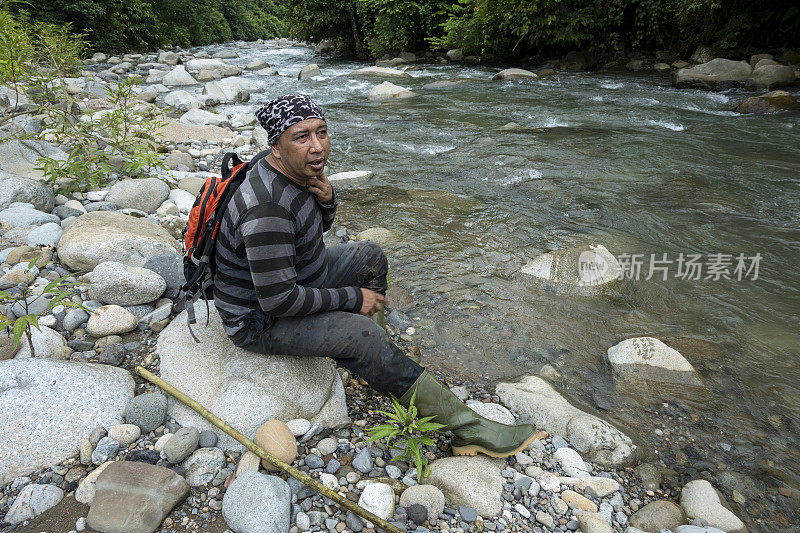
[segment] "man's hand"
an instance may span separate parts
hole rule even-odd
[[[317,176],[309,178],[307,182],[307,189],[316,196],[319,202],[326,205],[329,204],[333,201],[333,188],[324,172]]]
[[[375,313],[383,310],[385,305],[388,305],[388,299],[384,296],[372,290],[361,288],[363,299],[362,307],[359,314],[369,317]]]

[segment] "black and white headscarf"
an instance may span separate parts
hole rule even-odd
[[[291,126],[306,119],[315,118],[325,121],[324,115],[320,107],[306,95],[288,94],[274,99],[263,106],[255,112],[260,124],[268,132],[268,142],[270,146],[274,145],[282,133]]]

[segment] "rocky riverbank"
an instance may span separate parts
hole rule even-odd
[[[106,188],[56,197],[40,181],[33,163],[43,153],[63,158],[61,148],[45,141],[6,140],[0,144],[4,173],[0,178],[2,289],[17,294],[27,287],[37,296],[51,280],[64,276],[84,283],[71,299],[87,310],[56,306],[39,319],[40,331],[33,331],[34,358],[25,344],[15,351],[4,335],[0,344],[0,477],[0,516],[13,531],[76,531],[262,531],[264,522],[274,524],[270,531],[373,531],[372,526],[294,481],[265,471],[258,460],[132,373],[141,364],[181,388],[251,437],[271,418],[288,422],[266,427],[295,465],[345,496],[409,531],[659,531],[663,528],[682,533],[747,530],[737,514],[756,527],[776,523],[773,517],[750,519],[742,514],[753,493],[734,489],[729,503],[701,476],[676,486],[664,479],[662,465],[642,462],[642,450],[625,432],[569,403],[547,380],[548,372],[492,387],[442,375],[460,397],[481,414],[506,423],[533,421],[542,430],[535,444],[508,460],[450,457],[445,436],[426,450],[432,475],[417,486],[414,469],[382,443],[367,443],[364,429],[384,422],[376,411],[388,405],[360,381],[323,360],[301,361],[277,357],[257,357],[234,348],[221,332],[212,304],[205,327],[205,306],[198,305],[197,347],[175,302],[182,277],[179,241],[193,200],[209,171],[218,173],[222,155],[232,150],[247,158],[264,148],[264,133],[247,112],[223,115],[204,110],[220,103],[245,102],[255,88],[231,62],[238,46],[282,46],[278,43],[236,45],[212,58],[184,51],[110,58],[97,54],[84,77],[65,80],[87,114],[107,109],[103,87],[130,73],[147,74],[137,104],[155,113],[166,113],[161,149],[169,170],[155,178],[131,180],[113,176]],[[387,315],[389,334],[413,356],[417,356],[414,317],[404,312],[414,305],[395,287],[396,308]],[[693,380],[692,367],[653,340],[640,342],[659,352],[660,369],[682,382]],[[329,245],[362,239],[380,240],[387,230],[376,228],[356,233],[338,224],[325,237]],[[622,345],[608,358],[620,375],[630,373],[642,352]],[[25,114],[4,129],[6,136],[18,129],[47,135],[42,118]],[[331,175],[340,188],[364,182],[370,172]],[[266,77],[275,73],[263,62],[244,66]],[[402,79],[402,72],[393,65],[387,74]],[[38,267],[25,269],[36,258]]]

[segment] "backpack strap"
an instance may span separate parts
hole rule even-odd
[[[239,157],[237,153],[233,152],[229,152],[224,154],[221,165],[221,169],[222,179],[225,180],[229,178],[232,174],[233,168],[244,163]]]

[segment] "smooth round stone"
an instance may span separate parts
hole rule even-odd
[[[60,239],[63,232],[60,223],[49,222],[29,232],[26,239],[26,244],[31,247],[46,246],[50,246],[55,247]]]
[[[178,430],[166,443],[163,450],[164,455],[167,461],[173,464],[181,462],[193,452],[199,443],[199,431],[193,427],[186,427]]]
[[[295,437],[285,423],[279,420],[270,420],[262,425],[256,432],[254,439],[254,443],[263,448],[278,459],[286,463],[291,464],[295,459],[297,455],[297,443]],[[279,471],[279,468],[274,466],[266,460],[262,460],[262,464],[268,471]]]
[[[442,491],[438,487],[431,485],[415,485],[403,491],[400,497],[400,505],[407,509],[415,505],[422,505],[426,510],[427,517],[436,517],[444,511],[445,503],[445,497]]]
[[[115,335],[128,332],[134,330],[139,323],[135,316],[123,308],[117,305],[107,305],[101,307],[94,311],[89,319],[87,326],[87,332],[94,337],[102,337],[110,335]]]
[[[148,393],[136,396],[129,401],[123,414],[125,421],[129,424],[134,424],[141,428],[142,432],[148,433],[161,426],[166,418],[167,412],[167,399],[165,395],[158,393]]]
[[[395,495],[393,490],[389,485],[382,483],[372,483],[365,486],[359,499],[358,504],[370,511],[380,518],[387,520],[394,514],[395,506]]]
[[[59,503],[62,499],[65,493],[59,488],[51,485],[39,484],[29,484],[22,489],[4,519],[5,522],[15,525],[26,520],[32,519]]]
[[[248,471],[237,477],[227,490],[223,499],[222,511],[223,517],[228,527],[234,531],[242,533],[271,532],[289,532],[291,513],[291,492],[287,483],[278,477],[252,471]]]
[[[321,468],[325,465],[323,459],[318,456],[314,454],[308,454],[305,458],[305,463],[309,468],[316,469]]]
[[[329,455],[335,452],[337,448],[338,443],[336,439],[330,438],[327,438],[320,440],[316,447],[323,456]]]
[[[131,424],[119,424],[111,427],[108,432],[108,437],[117,441],[121,447],[125,447],[131,444],[137,440],[141,434],[141,430],[137,425]]]
[[[205,430],[200,433],[199,442],[199,446],[203,448],[213,447],[217,444],[218,438],[215,432],[211,430]]]
[[[389,477],[394,479],[398,479],[402,476],[402,472],[401,471],[397,466],[393,465],[387,465],[385,468],[386,472]]]
[[[64,317],[63,324],[64,329],[68,331],[73,331],[89,320],[90,315],[83,309],[74,308],[69,310]]]
[[[285,423],[295,437],[300,437],[307,433],[311,426],[311,422],[305,419],[294,419]]]

